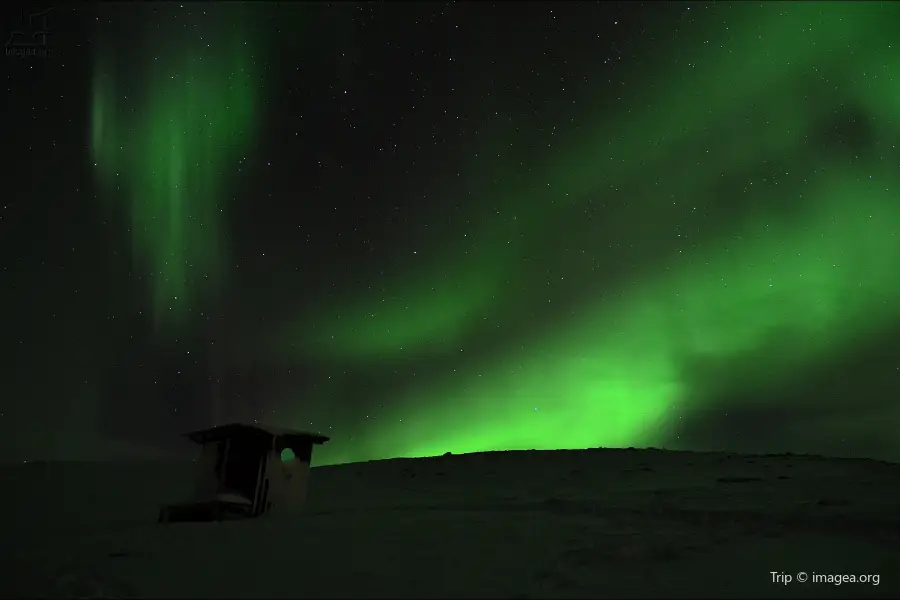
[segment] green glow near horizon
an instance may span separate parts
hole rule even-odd
[[[666,56],[681,56],[680,69],[634,84],[628,114],[598,116],[596,130],[575,135],[527,181],[512,183],[485,196],[485,207],[516,201],[516,223],[485,215],[476,235],[487,269],[446,251],[424,279],[400,279],[396,286],[305,318],[282,339],[286,355],[324,356],[363,365],[463,352],[486,315],[513,313],[521,289],[536,291],[542,274],[526,270],[517,256],[542,254],[558,276],[582,277],[561,246],[604,248],[603,228],[574,234],[561,229],[554,248],[544,230],[561,211],[576,217],[606,194],[630,194],[640,208],[613,225],[646,236],[662,235],[650,222],[685,219],[684,202],[702,211],[740,193],[754,194],[756,210],[745,207],[729,230],[686,244],[684,252],[663,255],[611,289],[601,287],[575,307],[552,315],[549,326],[489,360],[408,387],[392,410],[351,443],[331,444],[316,456],[321,463],[505,449],[651,445],[665,439],[665,431],[681,409],[698,405],[720,392],[756,386],[761,390],[792,378],[897,321],[900,314],[900,174],[895,143],[900,135],[900,48],[891,26],[900,21],[898,5],[823,3],[728,4],[730,32],[710,18],[707,44],[676,44]],[[873,138],[857,156],[836,156],[810,137],[838,111],[850,107],[871,121]],[[744,193],[727,177],[765,168],[769,174]]]
[[[223,268],[222,214],[228,200],[225,164],[236,159],[257,124],[253,110],[259,83],[253,69],[253,49],[237,18],[218,20],[203,18],[173,5],[164,8],[166,15],[158,18],[169,26],[153,29],[154,19],[145,24],[149,34],[139,48],[140,64],[129,64],[128,74],[116,68],[115,52],[99,50],[94,60],[91,137],[91,149],[98,172],[107,185],[106,196],[127,203],[137,274],[149,274],[156,322],[160,331],[166,331],[165,325],[181,324],[206,287],[220,285]]]

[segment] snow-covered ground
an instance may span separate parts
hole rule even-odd
[[[746,456],[731,454],[601,449],[580,451],[504,452],[384,461],[314,468],[307,514],[292,521],[263,518],[253,521],[201,524],[156,524],[158,505],[185,499],[191,465],[178,463],[46,463],[11,466],[0,470],[3,514],[0,523],[0,597],[401,598],[811,597],[900,597],[900,465],[873,461],[784,455]],[[878,575],[879,584],[812,582],[814,575]],[[773,582],[773,572],[793,576],[793,582]],[[807,583],[796,581],[800,571],[810,575]]]

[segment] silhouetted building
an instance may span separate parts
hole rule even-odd
[[[257,517],[263,514],[292,514],[301,510],[306,498],[313,445],[326,443],[330,439],[322,435],[254,424],[233,423],[186,434],[189,439],[202,446],[197,462],[194,496],[188,503],[165,506],[160,510],[159,522],[206,521]]]

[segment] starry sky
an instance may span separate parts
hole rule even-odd
[[[40,52],[6,54],[7,189],[0,204],[6,352],[0,397],[0,459],[102,458],[175,452],[178,433],[229,421],[259,421],[322,432],[333,438],[315,457],[323,463],[506,449],[646,446],[755,452],[804,452],[900,459],[900,148],[900,5],[893,3],[413,3],[104,4],[52,8]],[[35,24],[18,12],[7,21],[32,32]]]

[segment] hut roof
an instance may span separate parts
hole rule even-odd
[[[271,437],[285,437],[305,439],[315,444],[323,444],[331,438],[317,433],[294,430],[285,428],[256,423],[251,424],[241,423],[232,423],[187,433],[184,435],[193,442],[200,444],[238,437],[256,437],[260,436]]]

